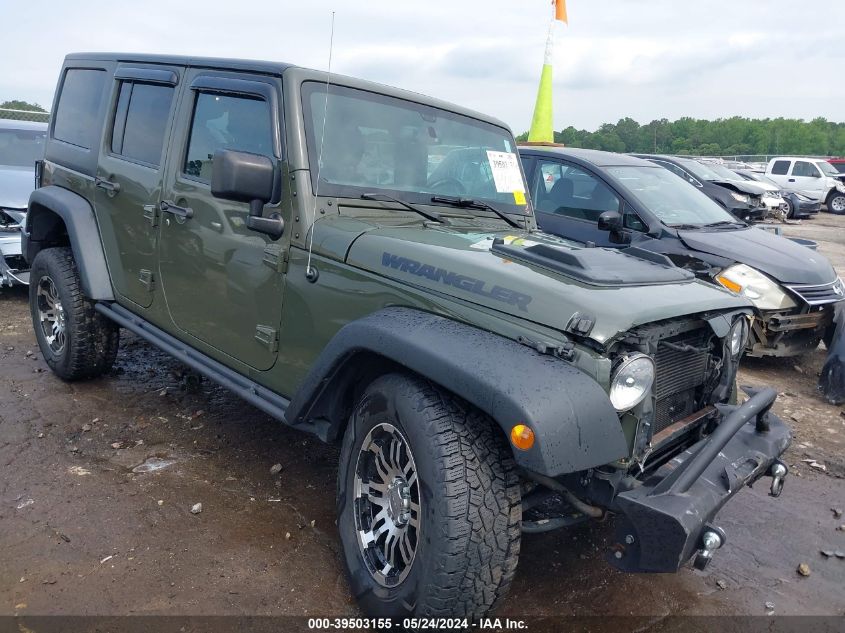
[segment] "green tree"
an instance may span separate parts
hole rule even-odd
[[[683,117],[671,122],[666,119],[654,120],[644,126],[629,117],[625,117],[614,124],[606,123],[593,132],[571,126],[555,133],[555,141],[568,146],[599,149],[617,152],[637,152],[724,156],[766,154],[845,155],[845,123],[832,122],[820,117],[809,121],[782,118],[770,119],[752,119],[741,117],[711,120]],[[519,136],[518,141],[527,138],[527,133]]]

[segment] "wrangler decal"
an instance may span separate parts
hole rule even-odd
[[[507,288],[496,285],[489,289],[485,281],[450,271],[404,257],[384,252],[382,258],[383,266],[420,276],[482,296],[491,298],[517,307],[525,312],[533,297]]]

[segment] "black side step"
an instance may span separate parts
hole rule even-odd
[[[219,362],[191,348],[184,343],[117,304],[100,302],[95,305],[96,310],[121,326],[143,338],[174,358],[221,385],[276,419],[286,422],[285,413],[291,401],[258,384]]]

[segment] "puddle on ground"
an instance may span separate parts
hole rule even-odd
[[[155,472],[163,469],[175,464],[177,460],[173,459],[164,459],[157,457],[150,457],[141,464],[132,469],[132,473],[142,473]]]

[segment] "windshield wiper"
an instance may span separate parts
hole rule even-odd
[[[693,224],[667,224],[666,226],[674,229],[683,230],[696,230],[702,228],[703,225]]]
[[[732,221],[722,220],[724,221],[719,221],[711,223],[705,224],[702,227],[706,228],[725,226],[747,226],[745,223],[737,221]]]
[[[431,202],[447,203],[462,208],[473,208],[490,210],[501,219],[508,223],[512,227],[519,229],[523,228],[515,221],[509,217],[503,212],[487,203],[476,199],[450,196],[440,196],[436,195],[431,198]]]
[[[387,194],[372,192],[369,192],[361,194],[361,199],[372,200],[385,200],[394,202],[413,212],[418,214],[431,221],[434,221],[440,223],[445,223],[442,217],[438,213],[426,211],[400,199]]]

